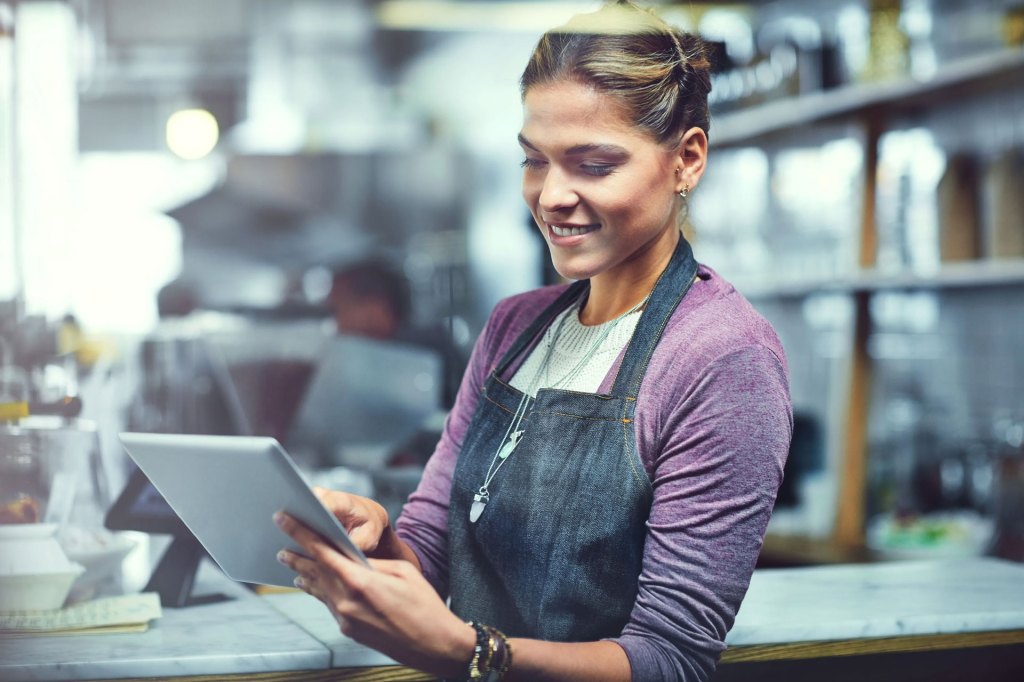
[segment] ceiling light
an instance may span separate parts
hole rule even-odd
[[[382,28],[398,30],[453,31],[518,31],[541,32],[565,22],[576,13],[596,10],[601,4],[597,2],[545,2],[511,1],[486,3],[476,2],[459,2],[451,0],[386,0],[378,5],[376,14],[377,22]]]
[[[208,155],[215,147],[219,138],[219,128],[216,118],[208,111],[201,109],[184,109],[174,112],[168,119],[166,125],[166,142],[169,149],[179,157],[190,160],[200,159]]]
[[[599,0],[555,0],[551,1],[507,0],[470,2],[457,0],[382,0],[376,8],[376,21],[381,28],[396,30],[442,31],[521,32],[540,33],[565,23],[574,15],[598,10],[604,3]],[[744,8],[744,3],[732,2],[689,2],[655,7],[656,12],[672,23],[688,29],[696,26],[704,13],[710,10],[736,10]]]

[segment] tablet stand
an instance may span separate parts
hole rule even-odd
[[[190,535],[176,535],[153,572],[144,590],[159,593],[162,606],[177,608],[218,602],[229,599],[226,595],[218,593],[194,596],[191,594],[200,562],[206,555],[205,550],[195,537]]]
[[[229,598],[222,594],[191,596],[198,565],[207,552],[140,470],[135,468],[126,486],[106,514],[105,525],[110,530],[129,530],[172,535],[172,542],[155,568],[144,590],[159,593],[162,607],[182,607],[222,601]]]

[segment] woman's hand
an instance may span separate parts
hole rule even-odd
[[[411,562],[416,568],[420,568],[418,557],[398,538],[390,524],[388,514],[384,507],[372,499],[352,494],[314,486],[313,491],[328,510],[332,512],[346,530],[354,543],[368,556],[373,558],[402,560]]]
[[[372,560],[370,569],[343,556],[311,530],[285,513],[277,513],[274,520],[302,549],[306,556],[283,550],[278,559],[297,572],[296,586],[323,602],[339,624],[343,634],[404,664],[443,677],[460,677],[464,674],[475,644],[475,631],[451,612],[416,567],[407,561]]]
[[[367,555],[376,555],[382,537],[389,527],[388,513],[383,506],[371,499],[343,492],[331,490],[317,486],[312,489],[323,505],[330,510],[346,530],[353,541]]]

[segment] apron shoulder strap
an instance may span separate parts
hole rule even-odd
[[[539,335],[541,331],[547,328],[559,313],[566,309],[570,304],[584,294],[589,288],[589,280],[581,280],[573,283],[564,291],[522,332],[505,354],[495,369],[495,374],[500,376],[512,363]]]
[[[690,288],[699,269],[688,241],[680,234],[679,242],[668,265],[657,281],[646,306],[642,313],[628,345],[611,391],[613,396],[636,398],[648,364],[670,318]]]

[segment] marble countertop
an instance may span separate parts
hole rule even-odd
[[[66,680],[195,675],[217,675],[391,665],[394,661],[345,637],[323,604],[300,592],[257,596],[220,575],[211,583],[200,582],[197,593],[226,592],[236,597],[229,601],[180,609],[167,609],[146,633],[43,637],[0,637],[0,680]],[[907,562],[756,570],[746,598],[726,641],[732,647],[821,641],[1024,629],[1024,565],[987,558],[949,561]]]
[[[868,638],[961,633],[1024,629],[1024,565],[986,557],[937,561],[916,561],[761,570],[755,571],[746,597],[726,641],[729,646],[738,646]]]
[[[330,652],[297,625],[257,598],[244,599],[179,609],[164,609],[163,615],[145,633],[104,634],[100,635],[0,638],[0,680],[72,680],[133,677],[203,675],[318,669],[330,667]]]
[[[942,561],[915,561],[778,569],[755,570],[750,588],[726,641],[731,647],[772,644],[1024,629],[1024,565],[985,557]],[[302,592],[266,596],[267,601],[332,650],[332,666],[359,665],[384,665],[394,662],[342,636],[334,619],[320,602]]]
[[[323,669],[331,666],[331,652],[298,625],[251,592],[223,577],[201,572],[195,594],[224,593],[232,597],[226,601],[180,609],[164,608],[162,617],[154,621],[146,632],[68,636],[0,636],[0,680],[71,680],[163,676],[208,675]]]
[[[330,667],[352,667],[396,665],[395,660],[355,642],[341,633],[339,626],[323,603],[302,592],[270,594],[263,597],[268,603],[293,622],[297,624],[328,649],[331,655]]]

